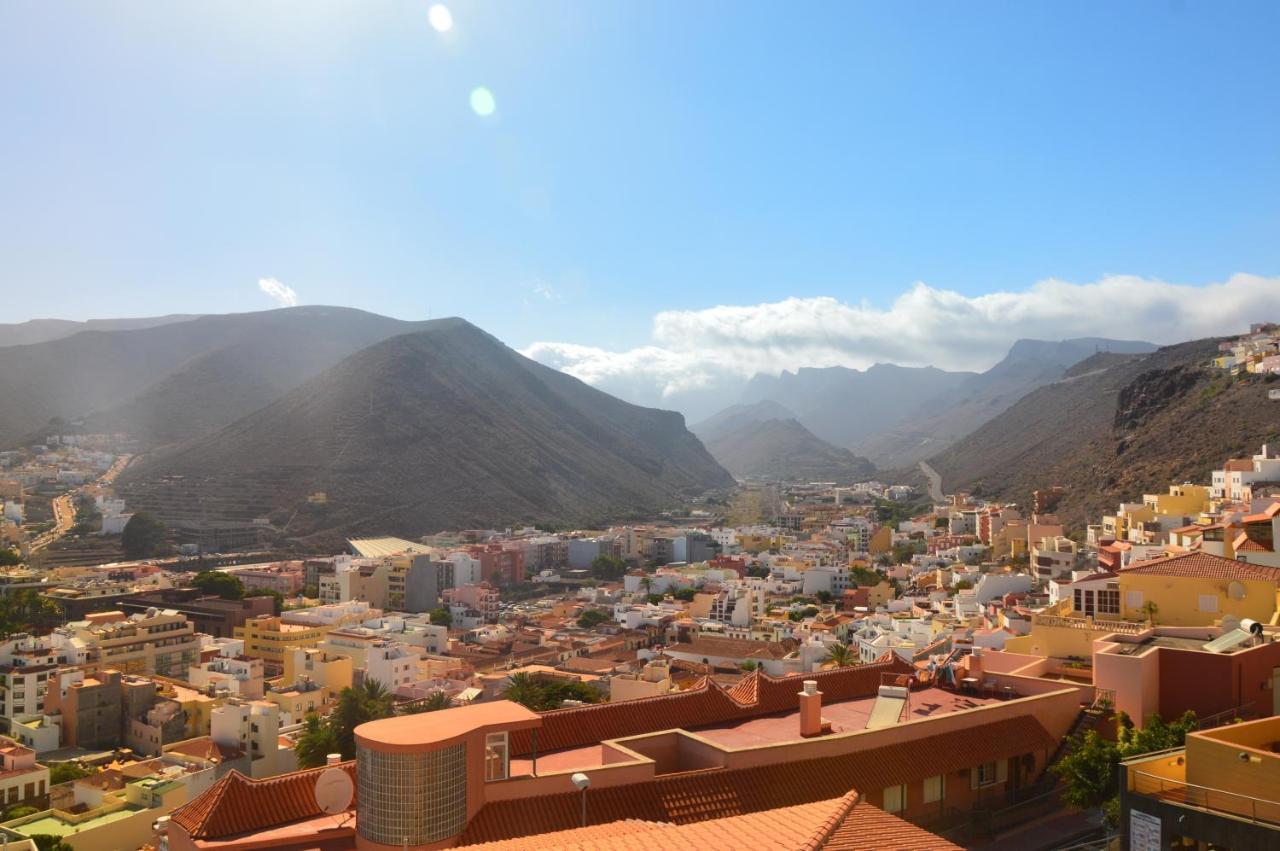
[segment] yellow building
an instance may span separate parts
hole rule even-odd
[[[234,637],[244,639],[244,655],[282,665],[287,652],[295,648],[313,647],[323,639],[330,627],[324,626],[311,626],[283,623],[279,617],[264,616],[246,620],[243,626],[234,628]]]
[[[1201,627],[1218,625],[1226,616],[1266,623],[1276,623],[1280,582],[1280,568],[1245,563],[1202,552],[1190,552],[1145,561],[1115,573],[1098,573],[1067,585],[1066,597],[1050,609],[1033,615],[1031,632],[1005,641],[1006,651],[1057,658],[1091,659],[1094,640],[1112,632],[1131,632],[1142,629],[1149,621],[1166,626]]]
[[[1270,624],[1277,612],[1277,593],[1280,588],[1280,568],[1250,564],[1201,552],[1192,552],[1141,562],[1118,573],[1120,618],[1137,621],[1147,617],[1149,604],[1154,604],[1153,620],[1162,625],[1175,626],[1208,626],[1216,624],[1226,615]]]
[[[1188,484],[1170,486],[1168,493],[1143,495],[1143,504],[1156,515],[1194,517],[1210,509],[1211,489],[1207,486]]]
[[[1122,820],[1131,830],[1142,829],[1153,847],[1203,848],[1220,847],[1253,848],[1274,848],[1280,846],[1280,759],[1273,746],[1280,737],[1280,717],[1268,717],[1189,733],[1182,749],[1140,756],[1122,763],[1122,783],[1125,790]],[[1139,847],[1131,835],[1130,847]]]
[[[311,682],[317,684],[324,692],[326,701],[333,701],[341,690],[353,685],[353,659],[347,655],[327,652],[318,648],[293,648],[284,656],[282,686],[292,686],[302,682]]]
[[[892,551],[893,537],[893,531],[889,525],[881,525],[870,537],[868,543],[868,553],[873,557]]]

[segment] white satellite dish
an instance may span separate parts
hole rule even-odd
[[[1240,581],[1231,581],[1228,586],[1227,593],[1230,599],[1237,600],[1243,600],[1247,592],[1245,587]]]
[[[354,785],[350,776],[346,770],[338,767],[330,767],[321,773],[315,784],[315,799],[320,809],[327,814],[336,815],[346,812],[350,805],[354,794]]]

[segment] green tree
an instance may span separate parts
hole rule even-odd
[[[47,763],[50,773],[50,785],[56,785],[68,782],[88,776],[94,773],[92,770],[70,761],[52,762]]]
[[[839,668],[852,666],[856,664],[858,660],[856,656],[848,645],[840,642],[836,642],[828,646],[826,661],[830,663],[835,667]]]
[[[280,592],[273,589],[260,588],[249,591],[243,593],[245,597],[250,597],[269,596],[273,598],[273,608],[274,614],[278,615],[282,613],[284,604],[284,597]]]
[[[1117,715],[1117,741],[1113,743],[1104,739],[1092,731],[1083,737],[1077,736],[1071,740],[1068,753],[1052,769],[1066,783],[1063,799],[1068,805],[1081,809],[1100,807],[1112,825],[1118,812],[1118,766],[1120,761],[1144,754],[1184,746],[1186,735],[1199,727],[1195,713],[1189,711],[1174,722],[1165,722],[1159,715],[1151,714],[1142,730],[1137,730],[1127,715],[1122,712]]]
[[[609,616],[604,612],[594,609],[588,609],[581,614],[577,621],[578,626],[585,629],[591,629],[609,620]]]
[[[28,805],[17,805],[6,810],[3,817],[5,821],[8,821],[35,814],[40,811],[36,807]]]
[[[526,673],[516,673],[508,678],[507,687],[503,694],[505,698],[521,704],[534,711],[543,711],[559,708],[567,699],[585,703],[599,703],[603,697],[595,687],[577,680],[563,680],[556,678],[532,676]]]
[[[344,759],[352,759],[355,754],[354,730],[362,724],[394,715],[394,698],[378,680],[366,679],[361,686],[344,688],[339,694],[337,704],[327,720],[338,749],[334,751],[342,754]]]
[[[660,603],[665,599],[663,595],[654,593],[652,594],[648,594],[646,600],[651,604],[656,605]]]
[[[1116,768],[1120,760],[1119,751],[1115,743],[1105,740],[1094,731],[1090,731],[1083,739],[1074,743],[1071,752],[1060,760],[1053,770],[1067,784],[1061,799],[1069,805],[1082,810],[1100,806],[1115,794],[1117,785]]]
[[[16,566],[23,563],[23,559],[21,555],[18,551],[5,547],[0,546],[0,567]]]
[[[1142,607],[1142,612],[1151,625],[1155,626],[1156,619],[1159,609],[1158,605],[1152,600],[1147,600]]]
[[[739,664],[740,671],[741,670],[749,673],[754,671],[758,668],[758,664],[754,661],[750,660],[745,660]]]
[[[691,602],[695,599],[696,594],[696,590],[692,588],[683,588],[675,591],[672,596],[678,601]]]
[[[442,625],[448,627],[452,625],[452,615],[449,609],[441,607],[431,611],[429,617],[431,625]]]
[[[62,840],[60,836],[45,834],[38,834],[29,836],[38,851],[75,851],[74,847]]]
[[[245,596],[245,590],[242,582],[231,573],[215,570],[208,570],[198,573],[191,584],[206,595],[215,595],[221,598],[230,600],[241,599]]]
[[[606,581],[615,581],[623,577],[626,571],[626,563],[621,557],[601,554],[592,560],[591,567],[592,577]]]
[[[825,590],[821,590],[816,592],[815,596],[820,603],[825,604],[830,604],[833,600],[833,596],[831,592]]]
[[[447,691],[438,690],[433,692],[422,700],[410,705],[407,709],[403,710],[402,714],[419,714],[443,710],[453,706],[452,698]]]
[[[29,588],[0,595],[0,635],[7,636],[20,632],[31,632],[44,633],[65,622],[65,616],[61,605],[42,596],[37,590]]]
[[[312,712],[305,717],[303,724],[303,729],[296,741],[295,748],[299,768],[312,768],[324,765],[329,753],[340,753],[340,745],[332,727],[326,719],[322,719]]]
[[[122,549],[126,558],[132,560],[149,558],[154,554],[164,539],[166,531],[165,526],[153,515],[145,511],[141,511],[134,514],[124,527],[121,540]]]

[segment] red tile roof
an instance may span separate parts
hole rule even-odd
[[[1133,573],[1175,577],[1184,577],[1223,580],[1249,580],[1280,581],[1280,568],[1251,564],[1198,551],[1194,551],[1177,555],[1162,557],[1134,564],[1122,571],[1122,576]]]
[[[690,729],[794,709],[804,680],[816,679],[827,703],[870,696],[877,692],[882,672],[910,673],[913,668],[896,657],[861,666],[774,678],[757,671],[748,675],[727,691],[707,677],[683,692],[615,703],[606,703],[542,712],[542,725],[536,732],[537,751],[541,753],[592,744],[607,740],[674,728]],[[534,739],[531,731],[512,731],[510,738],[511,753],[519,757],[533,752]]]
[[[682,824],[740,815],[838,797],[853,789],[879,789],[968,768],[993,760],[1053,750],[1058,743],[1033,716],[1023,715],[835,756],[795,761],[780,761],[746,769],[713,769],[669,774],[641,783],[589,791],[588,822],[598,824],[633,819]],[[581,823],[581,797],[576,791],[540,796],[535,807],[527,800],[493,801],[485,804],[465,829],[461,845],[510,839],[569,829]]]
[[[171,822],[185,830],[192,839],[216,839],[274,827],[321,815],[315,796],[315,782],[326,766],[263,779],[250,779],[234,769],[186,804],[171,812]],[[339,764],[356,781],[355,761]]]
[[[1260,543],[1249,538],[1247,534],[1242,532],[1235,540],[1233,545],[1236,552],[1271,552],[1267,548]]]
[[[710,820],[680,826],[631,819],[605,824],[471,846],[486,851],[686,851],[702,851],[706,849],[759,849],[763,851],[817,851],[824,848],[857,851],[889,848],[927,851],[947,851],[960,848],[928,832],[863,802],[855,791],[841,797],[811,803]]]

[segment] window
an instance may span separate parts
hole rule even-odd
[[[1144,593],[1140,590],[1131,590],[1126,592],[1125,601],[1127,608],[1131,610],[1140,610],[1144,603]]]
[[[905,807],[905,786],[899,785],[885,788],[883,794],[883,805],[882,809],[890,813],[899,813],[903,811]]]
[[[1198,610],[1201,612],[1218,612],[1218,598],[1216,594],[1210,594],[1208,595],[1202,594],[1198,596]]]
[[[505,780],[508,776],[508,733],[504,731],[497,733],[490,733],[486,735],[485,744],[485,781]]]
[[[935,803],[943,800],[945,796],[945,779],[944,775],[936,776],[925,778],[923,785],[923,799],[924,803]]]
[[[1097,592],[1097,613],[1103,614],[1120,615],[1120,593],[1118,589],[1105,589]]]
[[[979,765],[976,769],[978,786],[985,786],[993,784],[997,782],[997,767],[995,761]]]

